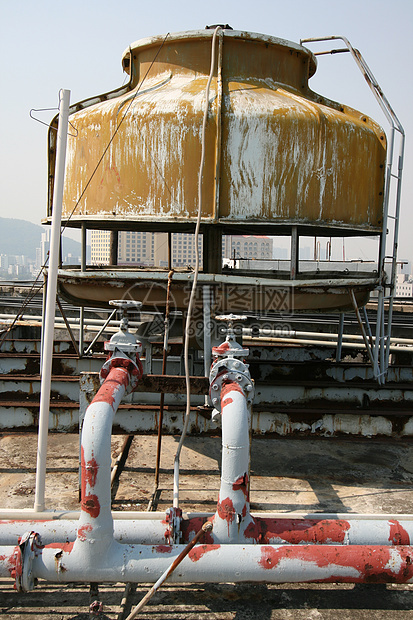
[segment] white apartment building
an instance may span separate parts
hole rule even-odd
[[[395,293],[396,297],[404,297],[413,298],[413,279],[407,274],[398,273],[396,277],[396,289]]]
[[[157,233],[134,231],[120,231],[118,245],[118,265],[129,265],[168,267],[168,238],[167,233]],[[255,259],[263,260],[272,258],[273,243],[271,238],[262,236],[233,235],[235,236],[224,236],[222,240],[222,252],[223,258],[233,258],[235,252],[236,258]],[[196,260],[195,243],[195,236],[190,233],[172,233],[172,267],[184,267],[188,265],[194,265]],[[97,265],[104,265],[109,263],[110,255],[110,232],[102,230],[91,230],[91,263]],[[201,265],[202,263],[202,235],[200,235],[198,243]]]

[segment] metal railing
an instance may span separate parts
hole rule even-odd
[[[390,126],[390,134],[388,142],[384,200],[383,205],[383,227],[380,241],[379,262],[380,283],[377,288],[378,294],[376,337],[374,345],[369,344],[369,355],[372,359],[375,377],[380,384],[384,384],[389,363],[390,343],[397,268],[397,256],[402,175],[404,156],[405,132],[399,120],[377,81],[359,50],[355,49],[345,36],[331,36],[327,37],[301,39],[300,44],[341,40],[347,47],[328,51],[316,52],[315,55],[335,54],[345,52],[349,52],[355,61],[377,101]],[[392,223],[391,231],[387,230],[391,219]],[[390,268],[386,273],[386,266]],[[387,307],[387,321],[386,318],[386,305]]]

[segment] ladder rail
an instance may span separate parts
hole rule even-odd
[[[348,39],[343,36],[330,36],[326,37],[306,38],[300,40],[300,44],[333,41],[342,41],[347,48],[323,52],[319,54],[334,54],[347,51],[351,54],[379,105],[390,126],[390,133],[388,142],[384,197],[383,202],[383,225],[379,247],[379,264],[380,284],[377,288],[378,294],[376,332],[373,360],[375,376],[380,383],[384,382],[389,362],[390,347],[397,266],[397,258],[401,196],[402,173],[404,160],[405,132],[401,123],[387,98],[364,58],[358,49],[354,48]],[[391,194],[392,181],[396,182],[396,190],[392,213],[389,213]],[[394,160],[396,133],[398,134],[399,148],[397,163],[397,175],[394,170],[395,165]],[[388,282],[385,270],[386,258],[390,258],[391,263],[390,278]],[[394,221],[393,232],[388,236],[387,230],[389,218]],[[385,318],[384,299],[388,299],[387,324]],[[392,247],[391,256],[386,256],[389,243]],[[386,296],[386,289],[390,291]]]

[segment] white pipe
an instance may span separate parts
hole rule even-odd
[[[295,344],[305,345],[330,346],[334,347],[338,344],[336,341],[304,339],[294,339],[286,337],[285,338],[267,337],[262,337],[245,336],[243,340],[254,343],[252,344],[261,344],[266,342],[271,343],[291,343],[292,340]],[[408,352],[413,353],[413,346],[403,346],[394,345],[390,346],[390,352]],[[342,342],[342,348],[350,348],[362,350],[365,350],[364,343],[360,343]]]
[[[293,539],[295,544],[321,544],[325,543],[351,545],[403,545],[413,543],[413,521],[396,518],[388,520],[380,519],[374,520],[364,519],[325,519],[318,516],[312,519],[303,519],[285,515],[281,518],[265,517],[254,515],[257,526],[253,536],[245,537],[241,544],[256,544],[256,539],[264,530],[265,544],[290,544]],[[1,524],[1,535],[0,542],[2,546],[14,546],[18,544],[23,534],[28,531],[39,534],[43,545],[62,544],[76,541],[78,522],[73,520],[55,521],[57,522],[43,521],[9,522]],[[151,519],[144,520],[114,521],[114,539],[124,544],[141,544],[162,545],[169,544],[169,536],[165,535],[167,527],[164,521]],[[192,537],[196,527],[200,522],[200,517],[194,517],[191,522],[186,523],[186,536],[182,542],[186,544]],[[214,537],[208,537],[215,542]]]
[[[203,336],[204,358],[204,375],[209,376],[212,358],[211,351],[212,346],[211,335],[211,316],[212,294],[212,288],[209,284],[202,288],[203,300],[203,326],[204,332]],[[205,397],[205,405],[209,404],[207,394]]]
[[[250,426],[250,411],[247,405],[245,394],[239,384],[233,381],[223,385],[221,389],[222,447],[221,483],[216,514],[213,521],[214,525],[212,535],[215,542],[245,542],[244,533],[245,529],[252,521],[249,511],[250,440],[249,430]]]
[[[130,383],[130,378],[127,368],[113,367],[92,402],[87,409],[82,427],[81,456],[81,513],[78,526],[78,540],[87,541],[93,541],[94,545],[90,545],[91,553],[100,557],[113,539],[113,521],[111,511],[111,436],[113,420],[118,407]]]
[[[305,337],[313,338],[315,337],[323,339],[329,339],[336,343],[336,339],[338,339],[340,335],[339,333],[330,333],[313,331],[313,332],[290,330],[285,330],[281,328],[277,328],[273,330],[270,327],[268,330],[264,329],[259,329],[259,336],[264,338],[274,336],[289,338]],[[409,338],[399,338],[393,337],[390,342],[404,344],[413,344],[413,339]],[[363,337],[359,335],[346,334],[342,334],[343,340],[348,340],[363,341]],[[243,328],[243,335],[253,337],[253,330],[250,328]],[[373,341],[375,341],[375,336],[372,336]]]
[[[45,509],[45,486],[48,428],[50,408],[50,399],[52,364],[57,282],[57,275],[59,263],[59,252],[64,180],[70,95],[70,91],[66,90],[60,90],[59,114],[53,203],[51,235],[46,306],[46,315],[44,329],[44,342],[42,354],[41,387],[37,457],[34,510],[41,511]]]
[[[293,519],[317,519],[360,520],[402,520],[413,521],[413,514],[405,513],[318,513],[310,513],[298,512],[278,512],[272,513],[262,512],[258,513],[254,512],[251,513],[253,517],[280,519],[290,518]],[[6,509],[0,511],[0,521],[11,521],[15,520],[25,522],[49,521],[58,522],[59,520],[76,521],[80,518],[80,511],[51,511],[35,512],[31,509]],[[148,520],[148,512],[126,511],[112,511],[112,517],[114,521]],[[210,518],[216,513],[202,512],[187,513],[183,511],[183,519]],[[150,512],[151,520],[165,520],[166,516],[165,512]]]
[[[410,561],[413,551],[411,546],[390,547],[386,546],[330,545],[198,545],[191,550],[180,566],[170,577],[170,583],[203,583],[254,582],[275,583],[324,581],[329,582],[347,582],[382,581],[387,576],[388,581],[403,583],[413,583],[413,569]],[[98,564],[90,564],[78,550],[67,548],[43,548],[32,560],[32,575],[36,578],[65,583],[76,582],[117,582],[154,583],[186,547],[178,545],[160,549],[149,545],[124,545],[114,542]],[[0,577],[10,577],[7,560],[13,554],[14,548],[0,547],[0,554],[7,559],[0,563]]]
[[[33,520],[22,522],[2,522],[0,532],[0,541],[1,545],[17,545],[23,534],[28,531],[33,531],[40,535],[43,546],[44,545],[55,543],[61,543],[74,542],[76,538],[78,529],[78,520],[45,521]],[[160,519],[133,520],[125,521],[118,520],[114,521],[114,539],[122,543],[139,544],[152,544],[159,545],[169,543],[168,539],[165,535],[166,527],[165,522]]]

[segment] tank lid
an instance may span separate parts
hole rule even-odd
[[[170,42],[182,40],[201,39],[212,39],[214,29],[208,26],[204,29],[171,33],[164,35],[158,35],[138,40],[131,44],[124,52],[122,56],[122,66],[124,71],[129,74],[130,52],[140,49],[159,45],[166,41]],[[224,36],[238,39],[254,41],[260,41],[267,44],[285,47],[304,54],[310,57],[309,77],[315,74],[317,63],[316,58],[310,50],[299,44],[290,41],[265,34],[234,30],[230,26],[226,25],[223,29]]]

